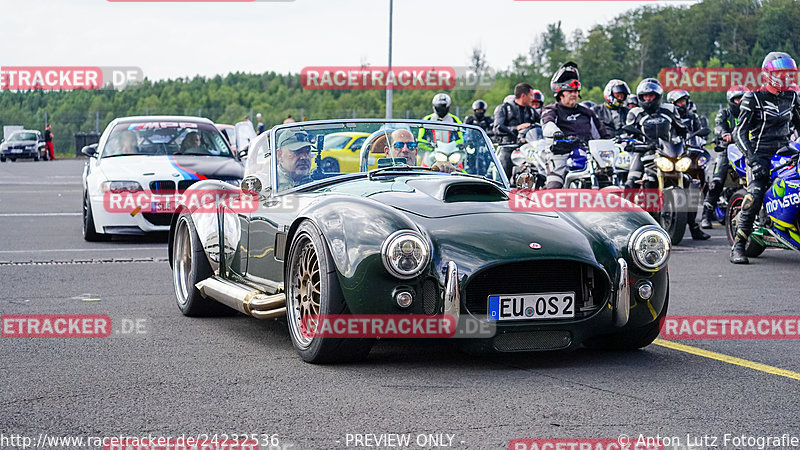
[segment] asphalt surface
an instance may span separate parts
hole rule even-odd
[[[0,314],[105,314],[112,318],[114,333],[107,339],[0,339],[0,448],[24,448],[8,437],[31,437],[38,448],[99,448],[88,445],[44,445],[38,439],[65,436],[87,437],[273,434],[282,448],[355,448],[355,434],[411,433],[411,448],[436,446],[426,436],[441,437],[450,448],[507,448],[514,438],[582,438],[609,439],[666,436],[679,437],[680,449],[701,436],[715,437],[716,448],[756,448],[722,440],[727,432],[732,436],[800,436],[800,380],[653,344],[642,351],[477,355],[461,353],[448,341],[379,341],[366,361],[356,364],[317,366],[303,363],[292,348],[284,320],[260,321],[243,316],[203,319],[184,318],[176,307],[163,238],[117,240],[90,244],[81,239],[81,160],[61,160],[53,162],[21,162],[0,164]],[[800,308],[800,254],[772,249],[746,267],[727,263],[728,248],[721,226],[714,227],[712,240],[697,243],[688,239],[674,249],[670,264],[671,284],[670,315],[794,315]],[[676,342],[784,370],[800,373],[800,341],[754,339],[750,340],[685,340]],[[140,333],[125,333],[124,325],[139,322]]]

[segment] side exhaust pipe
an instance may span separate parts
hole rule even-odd
[[[204,297],[213,299],[231,308],[250,316],[260,319],[267,319],[285,315],[286,311],[285,306],[286,302],[285,293],[281,292],[269,295],[258,290],[241,286],[215,276],[204,280],[196,284],[197,288]]]

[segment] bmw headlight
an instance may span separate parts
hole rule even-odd
[[[684,172],[688,170],[691,166],[692,162],[691,158],[687,157],[682,157],[684,158],[679,159],[675,165],[676,170],[680,172]]]
[[[143,190],[142,186],[137,182],[135,181],[106,181],[101,184],[101,191],[105,193],[105,192],[110,191],[112,192],[139,191]]]
[[[671,245],[669,237],[663,229],[655,225],[646,225],[636,230],[632,235],[630,239],[628,248],[631,259],[639,269],[650,272],[656,272],[665,266],[669,258],[670,249]]]
[[[382,253],[384,265],[389,272],[398,278],[405,279],[409,279],[418,275],[426,266],[430,258],[430,252],[427,242],[416,232],[409,230],[400,230],[389,236],[384,242],[382,248]]]
[[[663,157],[659,157],[655,159],[655,162],[658,168],[663,172],[670,172],[674,170],[674,163],[667,158]]]

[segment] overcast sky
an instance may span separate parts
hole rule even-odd
[[[237,71],[252,73],[298,71],[307,66],[386,65],[388,56],[388,0],[297,0],[289,2],[258,1],[253,3],[112,3],[105,0],[0,0],[0,66],[138,66],[150,80],[198,75],[210,76]],[[568,33],[577,28],[585,30],[608,21],[623,12],[644,5],[668,2],[640,1],[395,0],[393,64],[410,66],[467,66],[473,46],[482,46],[491,67],[504,70],[518,54],[525,53],[547,24],[560,20]],[[672,4],[691,4],[672,0]]]

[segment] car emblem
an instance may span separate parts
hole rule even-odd
[[[179,177],[181,176],[180,173],[173,173],[172,176],[175,177]]]
[[[541,249],[541,245],[539,243],[533,242],[529,244],[529,247],[536,250]]]

